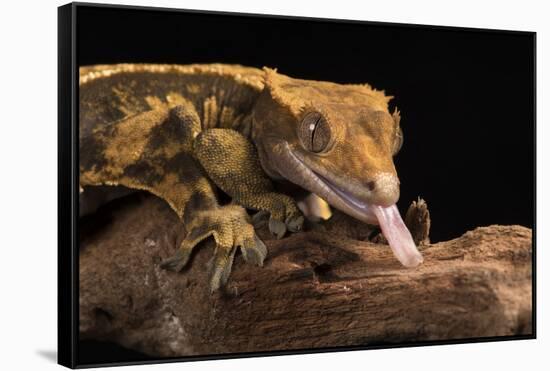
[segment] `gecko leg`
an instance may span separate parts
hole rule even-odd
[[[269,230],[278,238],[282,238],[287,231],[294,232],[301,230],[304,219],[296,204],[295,200],[288,196],[274,191],[273,184],[261,167],[256,149],[250,141],[237,131],[229,129],[210,129],[200,133],[196,138],[193,147],[194,154],[205,170],[211,180],[236,202],[244,207],[269,213]]]
[[[216,243],[212,267],[210,287],[213,292],[228,280],[236,250],[240,248],[245,259],[250,262],[261,265],[266,255],[266,248],[256,235],[249,216],[243,207],[236,205],[220,206],[216,198],[215,187],[193,155],[192,150],[193,141],[201,129],[200,120],[192,104],[188,103],[172,108],[165,108],[144,112],[96,129],[89,136],[82,139],[80,143],[80,182],[82,186],[123,186],[129,189],[146,190],[167,202],[179,217],[187,233],[174,256],[161,264],[166,269],[180,270],[188,263],[191,252],[198,243],[206,238],[213,237]]]

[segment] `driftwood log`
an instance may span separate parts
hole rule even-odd
[[[507,335],[527,335],[532,333],[532,269],[531,230],[521,226],[492,226],[475,229],[454,240],[420,247],[425,259],[423,266],[411,270],[401,267],[387,246],[355,239],[366,233],[351,221],[342,224],[338,216],[327,229],[298,233],[280,240],[266,241],[269,252],[264,267],[248,266],[238,254],[227,288],[211,295],[208,288],[209,261],[213,251],[213,243],[205,242],[194,254],[190,267],[179,273],[162,270],[158,264],[172,254],[185,232],[176,215],[160,200],[152,196],[138,194],[116,201],[93,216],[82,219],[80,261],[80,338],[112,341],[153,356],[174,356],[380,344]],[[338,231],[338,221],[348,229]]]

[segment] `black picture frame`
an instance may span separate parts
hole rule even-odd
[[[58,320],[58,364],[72,368],[191,361],[295,354],[423,346],[513,340],[536,339],[536,163],[536,64],[536,32],[492,30],[467,28],[343,20],[232,13],[134,6],[82,3],[71,3],[58,8]],[[241,16],[253,18],[261,17],[276,20],[290,19],[305,22],[321,21],[336,24],[353,24],[387,26],[399,28],[461,32],[477,32],[516,35],[520,35],[530,38],[532,45],[532,125],[533,129],[532,166],[533,177],[532,182],[533,201],[532,208],[532,266],[533,280],[532,303],[532,334],[515,336],[501,336],[452,340],[423,341],[412,343],[320,348],[266,352],[242,353],[166,358],[150,358],[134,361],[83,363],[79,360],[78,352],[79,340],[79,294],[78,249],[79,243],[78,214],[78,158],[78,61],[79,35],[77,34],[79,9],[85,8],[132,10],[220,16]]]

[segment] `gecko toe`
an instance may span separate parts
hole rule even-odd
[[[244,242],[241,248],[245,261],[249,262],[258,266],[262,266],[264,261],[267,254],[267,249],[265,245],[257,235],[254,235],[253,239],[249,239]]]
[[[260,210],[252,216],[252,223],[255,229],[260,229],[266,225],[269,219],[270,212],[264,210]]]
[[[173,256],[163,261],[160,265],[161,268],[177,272],[181,271],[186,265],[188,263],[190,255],[192,250],[190,249],[184,249],[180,248]]]
[[[304,217],[301,215],[297,215],[287,219],[286,224],[287,227],[290,232],[298,232],[302,230],[304,222]]]
[[[229,247],[217,246],[216,251],[213,262],[213,267],[210,282],[210,288],[211,294],[217,290],[222,286],[226,284],[229,278],[232,268],[236,251],[236,247],[233,246]]]
[[[268,225],[269,227],[270,232],[278,239],[280,239],[285,235],[287,228],[285,223],[281,221],[271,218]]]

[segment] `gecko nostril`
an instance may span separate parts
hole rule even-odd
[[[369,191],[373,191],[376,187],[376,183],[373,181],[368,181],[370,182],[366,182],[368,183],[366,184]]]

